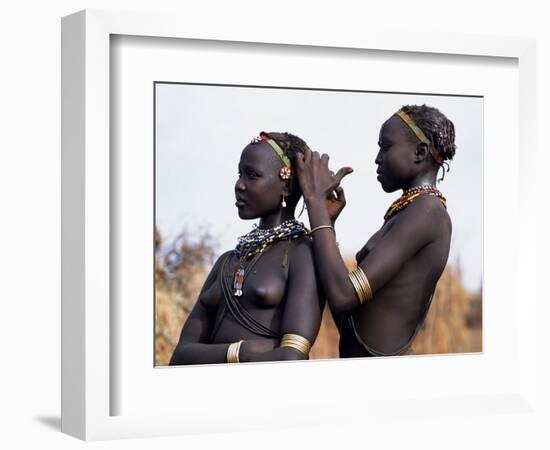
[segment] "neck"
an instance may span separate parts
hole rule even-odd
[[[264,229],[276,227],[286,220],[294,219],[294,208],[290,207],[282,208],[273,213],[260,218],[259,228]]]
[[[431,185],[436,186],[436,173],[430,173],[428,174],[423,174],[416,177],[412,179],[409,183],[405,184],[402,188],[404,191],[408,189],[424,185]]]

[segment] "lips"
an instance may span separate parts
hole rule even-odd
[[[238,196],[236,199],[235,205],[236,207],[240,207],[244,206],[246,202],[240,198]]]

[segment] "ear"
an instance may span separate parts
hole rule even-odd
[[[420,163],[424,161],[429,155],[429,149],[427,144],[423,142],[421,142],[417,144],[415,152],[415,160],[414,158],[415,163]]]

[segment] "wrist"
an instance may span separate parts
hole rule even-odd
[[[304,200],[308,209],[310,209],[321,206],[324,206],[325,202],[324,198],[318,196],[312,195],[308,195],[310,196],[304,197]]]
[[[250,362],[250,357],[249,346],[250,348],[248,341],[244,340],[242,340],[239,349],[238,359],[239,357],[239,362]]]
[[[243,359],[241,359],[242,351],[241,352],[241,347],[244,342],[243,340],[229,344],[227,351],[227,358],[226,356],[227,363],[236,363],[243,362]]]

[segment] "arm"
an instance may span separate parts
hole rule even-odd
[[[286,302],[281,325],[281,334],[297,334],[305,338],[312,344],[317,336],[320,326],[324,301],[320,299],[320,294],[314,265],[311,240],[302,238],[293,245],[290,261]],[[270,351],[258,353],[251,350],[246,340],[241,346],[240,361],[262,361],[295,360],[305,359],[305,355],[293,347],[277,347]]]
[[[217,279],[218,273],[220,269],[221,261],[226,257],[227,253],[218,259],[208,276],[202,288],[198,298],[192,310],[183,327],[179,341],[174,351],[169,364],[173,365],[196,364],[219,363],[226,363],[228,344],[208,344],[214,324],[217,311],[217,307],[207,307],[204,302],[203,296],[206,291],[213,286]]]
[[[435,236],[433,214],[440,212],[440,207],[435,211],[436,202],[429,198],[425,197],[417,200],[415,204],[400,213],[402,217],[381,239],[374,250],[367,255],[360,264],[368,279],[373,293],[385,285],[418,250],[428,244]],[[356,292],[349,278],[347,269],[338,249],[334,232],[327,227],[313,233],[314,251],[317,270],[331,309],[336,314],[350,312],[359,306]],[[298,175],[303,192],[308,194],[305,198],[312,230],[318,226],[332,223],[325,202],[327,193],[334,189],[334,182],[339,183],[345,174],[341,169],[336,176],[331,176],[328,167],[328,156],[319,157],[317,152],[306,152],[305,157],[298,160]]]

